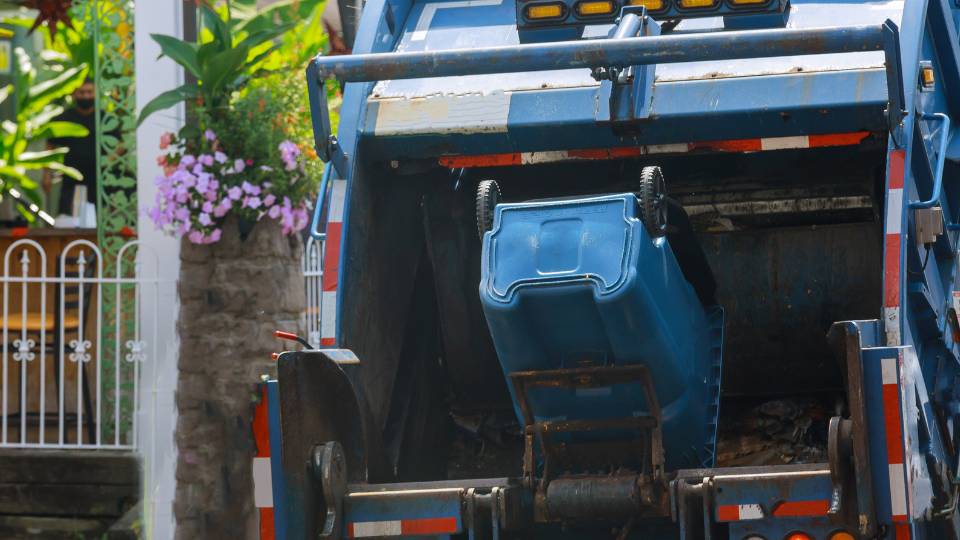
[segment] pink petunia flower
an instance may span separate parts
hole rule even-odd
[[[165,133],[161,135],[160,140],[160,146],[159,146],[161,150],[165,150],[172,142],[173,138],[173,134],[169,132],[165,132]]]

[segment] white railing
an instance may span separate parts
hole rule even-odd
[[[137,439],[136,407],[139,401],[141,365],[156,358],[156,343],[148,344],[143,337],[157,335],[156,328],[141,329],[141,320],[146,310],[152,311],[152,326],[156,327],[161,286],[169,286],[169,282],[141,277],[142,264],[154,265],[148,275],[157,276],[158,260],[150,249],[135,240],[122,246],[115,259],[105,260],[101,248],[87,240],[75,240],[51,256],[33,239],[20,239],[9,245],[3,256],[2,293],[2,378],[0,382],[0,447],[114,448],[132,449]]]
[[[325,242],[310,237],[307,242],[303,251],[301,267],[305,282],[305,289],[307,298],[306,305],[306,319],[307,339],[313,348],[319,348],[321,344],[321,333],[323,316],[322,309],[323,285],[323,259]]]

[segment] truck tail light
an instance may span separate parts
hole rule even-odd
[[[788,534],[784,540],[812,540],[811,536],[805,533],[801,532],[794,532],[789,534]]]
[[[719,0],[679,0],[679,7],[683,9],[699,9],[712,8],[716,6]]]
[[[628,5],[633,6],[642,6],[646,8],[649,12],[655,12],[663,10],[666,6],[665,0],[628,0]]]
[[[565,4],[558,2],[553,3],[535,4],[525,7],[525,15],[527,19],[537,21],[543,20],[558,19],[563,17],[565,10]]]
[[[577,4],[576,5],[577,14],[582,17],[606,15],[613,13],[614,9],[614,3],[610,0],[590,0],[588,1],[582,1]]]
[[[829,540],[855,540],[855,537],[851,534],[845,531],[836,531],[829,536]]]

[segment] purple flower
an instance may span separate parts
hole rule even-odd
[[[264,197],[263,202],[265,206],[269,207],[273,205],[276,200],[276,196],[272,194],[269,194]]]
[[[215,133],[212,129],[207,129],[204,133],[204,137],[209,141],[215,141],[217,137]]]
[[[174,215],[177,220],[181,222],[189,222],[189,209],[185,207],[180,207],[175,210]]]
[[[198,222],[205,227],[206,227],[212,224],[212,220],[209,214],[203,211],[198,218]]]
[[[202,244],[204,240],[204,236],[202,232],[197,230],[193,230],[195,231],[190,232],[188,236],[189,240],[193,243],[198,244]]]
[[[270,218],[273,219],[277,219],[280,215],[281,211],[281,207],[279,206],[274,206],[269,209],[267,213]]]
[[[246,166],[243,160],[241,159],[236,159],[234,162],[234,171],[237,173],[242,173]]]
[[[190,154],[186,154],[181,157],[179,165],[183,167],[188,167],[194,164],[196,161],[196,157]]]
[[[228,158],[227,157],[223,152],[217,151],[214,154],[214,160],[217,162],[222,164],[226,162]]]
[[[192,172],[194,175],[198,175],[203,173],[203,164],[199,162],[194,165]]]
[[[252,196],[248,197],[244,200],[245,206],[246,206],[252,209],[258,208],[263,204],[260,198],[256,196]]]
[[[213,230],[209,236],[209,240],[211,243],[216,242],[217,242],[221,239],[222,231],[222,230],[218,228]]]
[[[208,154],[201,154],[198,159],[200,163],[208,167],[213,166],[214,162],[214,157]]]
[[[294,143],[288,140],[284,140],[278,147],[281,153],[281,159],[284,163],[284,168],[289,171],[294,170],[297,166],[297,159],[301,153],[299,147]]]
[[[243,191],[248,194],[253,195],[259,195],[261,192],[261,188],[250,183],[246,181],[244,181],[241,186]]]
[[[241,199],[243,192],[240,187],[234,186],[229,188],[227,192],[229,199],[236,201]]]
[[[202,207],[201,207],[203,212],[208,213],[212,213],[213,211],[214,206],[212,202],[211,201],[207,201],[203,203]]]
[[[210,185],[212,177],[211,173],[202,173],[198,175],[195,184],[197,193],[203,195],[207,193],[210,189]]]

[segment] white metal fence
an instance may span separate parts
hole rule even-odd
[[[310,237],[305,246],[302,258],[302,270],[305,282],[305,287],[307,299],[306,307],[307,340],[315,349],[321,346],[323,311],[323,259],[325,242]]]
[[[161,281],[142,277],[142,265],[154,265],[148,275],[157,276],[158,260],[147,247],[134,240],[122,246],[115,258],[105,259],[101,249],[89,240],[74,240],[50,255],[42,245],[31,239],[19,239],[9,245],[3,255],[2,294],[2,366],[0,447],[114,448],[130,449],[137,439],[136,409],[140,390],[141,366],[156,357],[156,343],[147,343],[143,335],[155,336]],[[152,330],[140,328],[145,309],[151,311]]]

